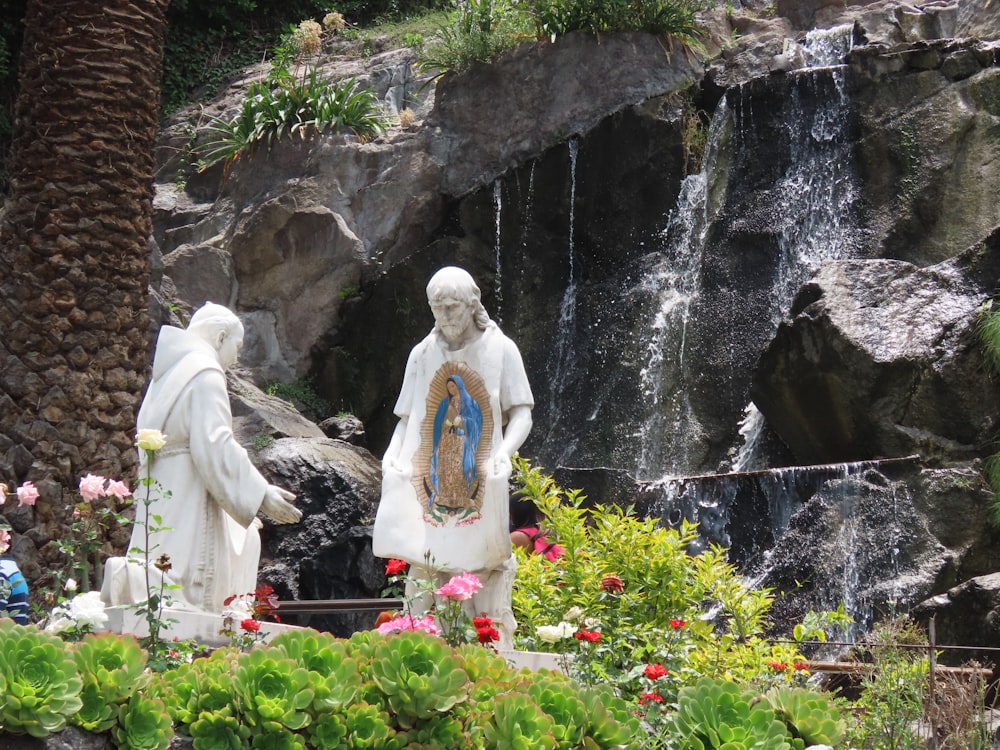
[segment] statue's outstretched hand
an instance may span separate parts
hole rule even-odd
[[[265,515],[277,523],[283,524],[299,522],[303,513],[290,502],[296,498],[294,494],[274,485],[268,485],[260,510]]]

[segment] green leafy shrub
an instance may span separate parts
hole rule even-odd
[[[420,53],[420,64],[422,68],[442,73],[449,72],[461,73],[467,71],[477,64],[493,62],[502,52],[517,46],[530,37],[528,33],[530,24],[522,6],[513,0],[455,0],[445,22],[434,36],[427,40]]]
[[[352,132],[364,142],[384,133],[386,121],[376,94],[370,88],[360,89],[355,78],[334,82],[320,76],[315,67],[305,66],[300,76],[291,75],[285,68],[275,68],[266,82],[255,83],[250,86],[237,115],[228,121],[217,117],[207,129],[214,137],[200,148],[200,155],[206,167],[222,160],[228,166],[242,155],[250,155],[262,148],[266,150],[285,135],[297,135],[303,138],[328,132]]]
[[[62,640],[33,626],[19,626],[10,619],[0,619],[0,730],[18,734],[26,733],[36,737],[44,737],[65,727],[69,717],[77,713],[83,705],[80,697],[82,681],[73,657]]]
[[[870,662],[872,666],[862,685],[862,693],[855,706],[860,709],[858,722],[850,728],[849,738],[854,745],[867,748],[874,747],[884,750],[919,750],[925,746],[917,731],[917,723],[923,715],[929,664],[920,650],[906,648],[913,645],[927,646],[926,637],[910,620],[893,620],[877,626],[865,639],[876,646],[868,647],[863,643],[856,648],[858,660]]]
[[[696,538],[696,528],[686,523],[679,530],[658,527],[655,519],[638,519],[630,510],[612,506],[584,507],[584,498],[577,491],[562,492],[548,475],[520,459],[516,479],[546,516],[545,527],[551,541],[557,541],[567,552],[554,563],[539,555],[519,555],[512,604],[518,627],[514,637],[517,648],[573,655],[569,668],[586,684],[611,683],[624,698],[637,701],[646,693],[655,694],[652,701],[672,703],[678,690],[704,676],[723,677],[762,689],[804,679],[804,661],[794,644],[773,643],[765,637],[772,598],[767,592],[753,589],[725,558],[725,550],[713,546],[694,556],[688,550]],[[644,670],[655,664],[663,673],[649,679]]]
[[[148,656],[133,636],[120,636],[110,633],[88,634],[73,647],[72,653],[83,683],[81,694],[82,707],[69,721],[86,730],[97,733],[108,731],[116,724],[120,707],[148,681],[144,673]]]

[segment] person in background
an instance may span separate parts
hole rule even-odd
[[[510,497],[510,536],[512,545],[542,555],[550,561],[556,560],[565,553],[565,549],[554,542],[549,542],[539,526],[544,519],[543,514],[537,508],[532,499],[519,491],[514,493]]]
[[[0,529],[0,617],[6,616],[12,618],[17,624],[28,625],[28,599],[29,591],[27,583],[16,562],[8,553],[10,545],[10,533],[5,529]]]

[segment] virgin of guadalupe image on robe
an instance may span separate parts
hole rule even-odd
[[[422,444],[430,447],[429,456],[416,455],[418,494],[426,505],[425,518],[429,523],[442,524],[451,517],[460,522],[471,522],[479,518],[485,489],[480,464],[488,457],[492,424],[488,425],[484,444],[484,411],[480,402],[489,407],[489,397],[482,379],[475,371],[459,363],[448,363],[440,368],[432,380],[428,395],[427,414],[434,414],[430,438]]]

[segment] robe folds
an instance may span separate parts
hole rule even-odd
[[[269,484],[251,462],[245,449],[234,438],[225,374],[210,346],[201,338],[177,327],[162,327],[157,343],[152,378],[137,418],[137,429],[158,429],[166,435],[166,445],[154,454],[147,468],[145,451],[140,451],[140,479],[151,475],[149,516],[159,516],[150,525],[163,528],[148,535],[149,575],[154,591],[158,592],[162,573],[152,565],[162,554],[169,555],[170,568],[164,580],[181,588],[164,592],[175,608],[222,613],[225,598],[254,591],[260,555],[259,522],[255,517],[264,499]],[[128,605],[147,600],[144,555],[131,552],[124,558],[111,558],[107,563],[102,597],[108,605]],[[136,489],[136,521],[129,548],[147,549],[145,488],[141,483]]]
[[[533,406],[533,398],[520,353],[514,343],[491,321],[479,339],[457,350],[449,350],[441,334],[434,330],[412,349],[407,363],[402,387],[394,412],[406,425],[396,469],[384,469],[381,498],[373,530],[373,553],[378,557],[397,558],[422,567],[428,562],[434,570],[457,573],[497,570],[508,564],[512,554],[508,525],[509,472],[496,473],[493,462],[502,441],[505,416],[516,406]],[[446,470],[434,452],[443,450],[440,426],[435,427],[435,418],[448,399],[448,381],[458,376],[463,396],[473,397],[482,413],[482,431],[475,440],[475,477],[458,461],[454,470],[465,474],[450,479],[438,474]],[[469,489],[462,503],[438,504],[438,488],[455,479],[455,485]],[[463,432],[470,433],[470,424],[464,425]]]

